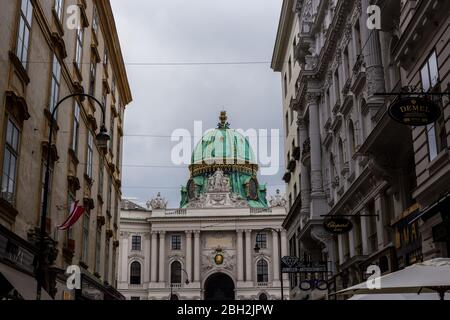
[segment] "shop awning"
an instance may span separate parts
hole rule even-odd
[[[416,216],[408,224],[412,224],[416,221],[422,218],[422,219],[426,220],[441,210],[442,210],[442,205],[448,204],[450,201],[450,193],[435,203],[425,208]]]
[[[0,272],[25,300],[36,300],[37,284],[36,279],[28,275],[10,267],[4,264],[0,263]],[[41,300],[53,300],[47,292],[42,288]]]

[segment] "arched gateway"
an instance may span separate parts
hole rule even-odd
[[[233,281],[228,275],[221,273],[217,273],[212,275],[206,280],[204,288],[204,300],[235,300],[235,286]]]

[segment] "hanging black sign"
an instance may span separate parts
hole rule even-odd
[[[353,225],[351,221],[348,219],[341,217],[330,217],[325,219],[324,223],[324,227],[326,231],[330,233],[339,235],[340,234],[344,234],[349,232],[353,229]]]
[[[441,109],[438,104],[433,101],[429,99],[418,97],[409,97],[407,98],[401,98],[395,101],[389,108],[389,114],[392,119],[402,124],[412,126],[425,126],[433,123],[437,121],[441,114]]]

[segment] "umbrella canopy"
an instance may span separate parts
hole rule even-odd
[[[355,295],[347,300],[382,300],[386,301],[395,300],[439,300],[439,296],[435,293],[421,293],[420,295],[416,293],[407,293],[403,294],[377,294],[359,295]],[[445,294],[445,300],[450,300],[450,294]]]
[[[372,289],[368,287],[368,281],[349,288],[337,292],[337,294],[378,294],[401,293],[415,293],[438,292],[443,301],[445,293],[450,290],[450,259],[440,258],[416,264],[399,271],[385,275],[379,278],[380,284],[380,289]]]

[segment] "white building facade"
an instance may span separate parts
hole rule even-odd
[[[282,285],[280,269],[281,258],[287,255],[286,231],[281,227],[286,215],[286,201],[278,194],[267,204],[265,187],[257,182],[257,166],[253,161],[247,140],[230,128],[223,114],[222,124],[210,134],[204,137],[200,147],[209,141],[223,142],[225,144],[202,150],[197,149],[194,153],[191,169],[191,179],[183,190],[180,209],[166,209],[166,202],[159,196],[148,203],[147,209],[127,201],[123,202],[120,224],[120,241],[118,289],[127,299],[140,300],[272,300],[281,299]],[[242,160],[234,163],[204,162],[212,158]],[[284,298],[288,297],[288,280],[284,275]],[[228,141],[233,141],[234,148],[229,146]]]

